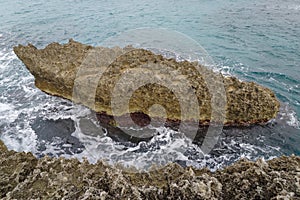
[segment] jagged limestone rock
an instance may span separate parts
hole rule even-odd
[[[7,193],[16,187],[19,183],[24,181],[27,177],[27,176],[31,174],[34,169],[36,164],[37,164],[37,159],[30,153],[17,153],[12,151],[8,151],[8,150],[1,140],[0,142],[0,152],[1,156],[0,161],[0,198],[3,198],[5,195]]]
[[[184,61],[180,62],[157,55],[148,50],[136,49],[131,47],[119,48],[94,47],[70,40],[67,44],[50,43],[45,49],[38,49],[32,45],[14,47],[14,51],[34,76],[36,86],[47,93],[65,98],[86,105],[96,112],[110,116],[125,116],[131,113],[140,113],[148,115],[152,118],[163,118],[173,121],[180,121],[199,120],[200,124],[207,125],[210,121],[223,122],[228,125],[236,125],[263,123],[275,117],[279,108],[279,103],[272,91],[252,82],[243,82],[233,77],[225,77],[193,62]],[[124,94],[131,94],[128,104],[130,109],[123,105]],[[166,111],[161,113],[161,109],[150,109],[157,104],[163,106]],[[140,87],[133,88],[141,82],[147,83]],[[197,101],[197,105],[192,104],[194,95]],[[182,105],[190,105],[183,109]],[[213,98],[217,99],[214,105]],[[117,102],[112,105],[113,99]],[[213,112],[218,113],[213,116]]]
[[[172,163],[160,168],[155,168],[148,172],[139,172],[131,170],[123,170],[100,161],[95,164],[90,164],[86,161],[81,162],[76,159],[54,158],[45,157],[38,159],[34,157],[31,153],[9,151],[0,140],[0,199],[112,199],[227,199],[296,199],[300,198],[300,157],[296,156],[282,157],[268,161],[258,160],[255,162],[243,159],[230,166],[212,173],[206,169],[196,169],[191,167],[183,168],[180,166]]]

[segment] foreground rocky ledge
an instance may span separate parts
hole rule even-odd
[[[85,105],[102,115],[122,117],[132,113],[143,121],[148,115],[152,118],[165,118],[170,121],[187,120],[197,120],[202,125],[208,124],[211,120],[229,125],[238,125],[263,123],[275,117],[279,108],[279,103],[272,91],[255,83],[242,82],[233,77],[225,77],[195,63],[185,61],[179,62],[173,59],[168,59],[144,49],[137,49],[130,47],[122,48],[116,47],[112,48],[94,47],[70,40],[67,44],[50,43],[45,49],[38,49],[32,45],[24,46],[20,45],[14,48],[14,51],[34,76],[36,86],[47,93],[65,98]],[[146,79],[150,77],[155,81],[134,89],[129,104],[129,111],[115,105],[117,109],[113,112],[111,107],[112,99],[112,94],[126,94],[134,88],[128,87],[126,92],[124,88],[135,80]],[[191,105],[192,94],[195,94],[199,108],[199,112],[193,112],[197,107],[189,106],[186,110],[182,110],[182,104]],[[124,87],[115,92],[116,83],[127,73],[127,80],[122,78]],[[159,104],[165,108],[165,114],[159,109],[149,110],[153,104]],[[194,91],[188,93],[185,87],[189,84]],[[173,92],[171,88],[178,90],[180,98]],[[132,77],[127,71],[135,69]],[[166,85],[155,84],[161,80]],[[125,97],[120,95],[119,100]]]
[[[35,158],[31,153],[8,151],[4,144],[0,140],[0,195],[1,199],[60,199],[64,197],[64,199],[225,199],[300,199],[300,157],[294,156],[276,158],[267,162],[260,160],[254,162],[243,159],[224,169],[215,172],[211,172],[206,169],[183,168],[175,164],[170,164],[158,169],[146,173],[142,172],[133,172],[124,171],[108,165],[100,161],[94,165],[90,164],[86,161],[81,163],[76,159],[54,158],[45,157],[40,159]]]

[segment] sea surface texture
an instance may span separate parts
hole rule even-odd
[[[300,38],[300,2],[296,0],[247,1],[243,0],[232,1],[208,0],[167,1],[159,0],[155,1],[135,0],[118,1],[72,0],[60,1],[56,0],[50,1],[33,0],[23,1],[12,0],[0,2],[0,138],[11,150],[31,152],[38,157],[46,155],[83,158],[87,157],[90,162],[95,162],[99,159],[103,159],[110,163],[121,163],[127,166],[134,166],[140,169],[147,169],[153,164],[161,165],[173,160],[184,166],[207,167],[212,170],[224,167],[243,157],[254,160],[260,157],[268,159],[282,155],[300,154]],[[157,135],[148,142],[133,143],[107,136],[107,130],[99,126],[93,113],[88,109],[57,97],[50,96],[35,88],[33,77],[13,52],[13,45],[32,43],[40,49],[52,42],[66,43],[70,37],[85,44],[100,45],[110,38],[127,31],[146,27],[153,29],[161,28],[179,32],[199,43],[213,59],[219,71],[226,75],[230,75],[246,81],[253,81],[273,90],[282,104],[278,117],[264,126],[236,127],[224,128],[218,142],[210,154],[204,156],[196,141],[192,142],[184,134],[164,127],[153,128]]]

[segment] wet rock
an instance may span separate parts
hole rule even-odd
[[[166,119],[170,122],[197,120],[201,125],[209,124],[211,120],[215,122],[223,122],[228,125],[239,125],[264,123],[276,116],[279,108],[279,103],[272,91],[252,82],[243,82],[233,77],[225,77],[193,62],[178,62],[174,59],[168,59],[144,49],[136,49],[131,47],[119,48],[94,47],[70,40],[67,44],[50,43],[45,49],[38,49],[32,45],[14,47],[15,52],[35,78],[35,85],[46,93],[59,96],[85,105],[98,113],[112,117],[120,117],[130,115],[134,117],[142,116],[140,121],[135,119],[135,123],[144,126],[148,124],[150,118]],[[125,94],[131,94],[128,104],[129,110],[125,109],[122,100]],[[191,98],[196,95],[197,106],[190,106],[183,110],[181,105],[191,105]],[[160,105],[165,109],[164,113],[159,109],[150,109],[156,104]],[[136,81],[147,81],[140,87],[134,88]],[[112,110],[112,102],[113,96],[117,99]],[[106,122],[116,126],[114,119]],[[199,105],[199,112],[193,112]],[[133,113],[142,113],[142,115],[137,115]]]
[[[176,164],[172,163],[160,168],[154,168],[148,172],[140,172],[133,170],[123,170],[100,161],[95,164],[90,164],[86,161],[80,162],[76,159],[55,158],[45,157],[38,159],[34,157],[31,153],[20,153],[8,150],[0,140],[0,195],[2,199],[113,199],[229,199],[296,199],[300,198],[300,157],[294,156],[285,156],[268,161],[258,160],[254,162],[243,159],[230,166],[212,173],[206,169],[196,169],[189,167],[183,168]]]

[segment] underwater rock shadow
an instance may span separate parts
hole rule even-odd
[[[45,146],[49,145],[53,146],[53,148],[59,150],[56,153],[58,156],[64,153],[71,155],[74,154],[78,154],[82,152],[85,148],[78,138],[71,135],[75,130],[75,124],[73,120],[69,118],[65,119],[60,118],[56,120],[50,119],[36,118],[31,124],[32,129],[34,130],[37,136],[38,144],[37,150],[39,151],[38,156],[40,157],[44,156],[44,151],[48,148]],[[52,153],[46,153],[48,155],[53,157]]]

